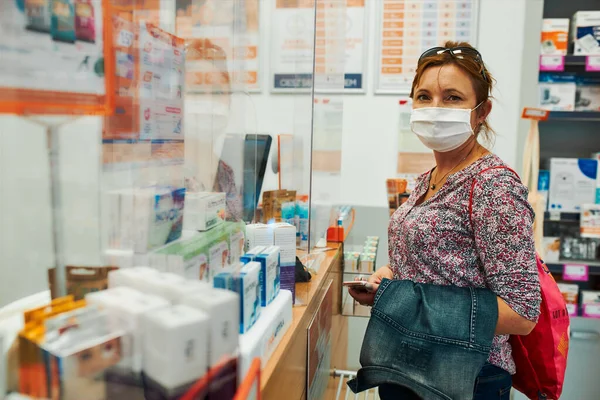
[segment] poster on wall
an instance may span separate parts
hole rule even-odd
[[[317,2],[313,0],[276,0],[271,35],[271,91],[276,92],[291,92],[306,91],[312,87],[314,56],[314,69],[317,75],[316,88],[325,93],[358,92],[365,92],[367,18],[365,0],[325,0]],[[315,30],[315,6],[316,8],[316,33]],[[344,81],[340,82],[343,75]]]
[[[364,93],[366,88],[366,72],[367,48],[367,16],[365,4],[365,0],[346,0],[346,13],[347,17],[346,24],[345,40],[346,46],[345,73],[344,92],[351,92]]]
[[[144,165],[154,162],[166,163],[183,162],[184,151],[183,144],[183,96],[185,84],[185,44],[183,39],[176,37],[152,24],[145,22],[134,22],[116,16],[113,20],[117,68],[116,75],[117,90],[115,115],[105,118],[103,137],[103,156],[105,164]]]
[[[424,51],[430,48],[443,45],[447,41],[466,41],[474,45],[477,37],[478,0],[382,0],[377,3],[378,22],[377,37],[378,42],[376,84],[376,93],[409,94],[419,57]]]
[[[226,63],[224,67],[230,77],[232,85],[242,90],[256,93],[261,91],[260,73],[261,65],[260,59],[259,0],[209,0],[205,1],[183,0],[176,0],[176,27],[177,35],[189,41],[196,40],[209,41],[211,47],[224,55],[220,60]],[[208,92],[214,89],[210,74],[198,60],[187,62],[187,92]],[[214,57],[202,57],[215,61]]]
[[[108,112],[106,93],[111,81],[106,79],[112,66],[105,72],[104,53],[109,54],[110,44],[104,41],[104,27],[107,17],[103,12],[108,0],[6,0],[0,2],[0,112],[42,112],[53,113],[53,108],[68,114],[76,110],[90,114]]]
[[[333,301],[333,290],[332,279],[325,286],[322,300],[313,318],[308,327],[308,344],[307,367],[307,400],[316,400],[324,398],[328,383],[331,370],[332,331]]]

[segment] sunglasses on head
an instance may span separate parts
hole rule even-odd
[[[427,50],[420,56],[418,61],[418,65],[427,58],[445,53],[449,53],[451,56],[459,59],[463,59],[467,56],[474,60],[474,61],[480,65],[481,69],[481,73],[484,79],[488,81],[486,73],[481,54],[475,49],[470,47],[459,46],[459,47],[450,48],[440,47],[435,47]]]

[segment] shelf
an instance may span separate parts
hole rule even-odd
[[[589,268],[589,275],[600,275],[600,261],[596,260],[584,261],[586,260],[561,260],[557,263],[548,263],[546,264],[552,273],[562,274],[564,265],[587,265]]]
[[[566,56],[565,57],[565,66],[581,66],[585,67],[586,63],[587,56],[568,55]]]
[[[550,111],[547,121],[588,121],[592,122],[596,121],[600,122],[600,112],[596,111]]]
[[[576,212],[560,212],[560,216],[557,220],[555,213],[553,212],[546,211],[544,214],[544,222],[579,222],[580,220],[580,213]]]

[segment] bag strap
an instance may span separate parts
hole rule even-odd
[[[477,180],[476,177],[488,171],[498,169],[505,169],[511,171],[516,177],[520,179],[519,175],[512,169],[510,167],[504,166],[493,166],[495,167],[490,167],[483,170],[479,172],[473,180],[470,191],[469,200],[468,211],[469,209],[469,218],[472,229],[474,227],[472,219],[473,203],[473,196],[475,185],[477,184]]]

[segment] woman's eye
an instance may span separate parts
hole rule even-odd
[[[417,96],[417,100],[420,101],[427,101],[429,99],[427,95],[422,95],[424,94]]]
[[[463,99],[459,97],[454,95],[452,95],[448,97],[448,101],[457,102],[457,101],[461,101]]]

